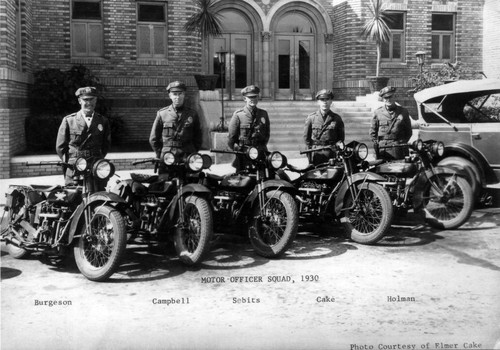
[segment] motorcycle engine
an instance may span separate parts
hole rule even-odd
[[[324,200],[326,200],[331,190],[326,184],[320,184],[316,182],[310,181],[306,181],[301,183],[299,187],[300,194],[299,201],[299,212],[304,213],[313,213],[315,214],[320,212],[321,206]]]

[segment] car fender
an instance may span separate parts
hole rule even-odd
[[[79,226],[84,223],[84,215],[85,209],[91,206],[98,206],[104,204],[104,203],[117,204],[116,208],[121,211],[125,211],[126,204],[127,204],[125,200],[117,194],[103,191],[94,193],[89,196],[88,200],[83,201],[77,208],[73,214],[70,227],[69,226],[68,245],[72,242],[75,237],[79,237],[75,233]]]
[[[441,161],[448,157],[455,156],[463,157],[473,163],[477,168],[478,172],[474,172],[476,176],[476,180],[483,186],[488,182],[488,179],[494,178],[494,174],[489,164],[483,155],[475,148],[473,146],[462,143],[452,143],[447,145],[446,144],[443,156],[438,159],[437,165],[441,165],[450,166],[450,163],[442,163]]]
[[[351,176],[353,184],[364,183],[366,184],[362,187],[367,189],[368,184],[373,183],[377,183],[381,181],[385,181],[384,177],[378,174],[371,172],[359,172],[361,173],[356,173]],[[337,216],[341,214],[341,211],[343,207],[344,198],[348,190],[349,184],[345,179],[335,197],[335,213]],[[328,206],[331,204],[329,203],[326,205]]]

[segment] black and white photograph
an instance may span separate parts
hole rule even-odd
[[[499,0],[0,0],[0,349],[5,350],[138,350],[487,350],[500,349],[500,4]]]

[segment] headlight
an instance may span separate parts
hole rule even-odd
[[[189,156],[188,155],[187,162],[188,168],[192,171],[196,172],[201,170],[203,167],[204,162],[202,156],[198,153],[196,153]]]
[[[105,179],[111,177],[114,173],[114,169],[115,171],[113,164],[108,161],[104,159],[100,159],[95,162],[93,167],[93,171],[94,175],[101,179]]]
[[[285,162],[285,157],[279,152],[273,152],[269,155],[268,160],[269,162],[272,167],[272,168],[277,169],[284,167],[286,165]]]
[[[337,141],[336,144],[336,148],[339,150],[344,150],[345,148],[345,143],[342,141]]]
[[[169,166],[175,163],[175,155],[171,152],[166,152],[164,156],[163,155],[163,160],[165,164]]]
[[[250,147],[247,152],[248,157],[252,160],[255,160],[259,158],[259,151],[258,149],[254,147]]]
[[[355,151],[356,154],[359,159],[362,160],[366,159],[368,155],[368,148],[366,144],[362,143],[361,143],[356,146]]]
[[[202,155],[203,163],[203,169],[208,169],[212,166],[213,162],[212,157],[206,154],[204,154]]]
[[[86,170],[88,165],[87,160],[84,158],[78,158],[75,163],[75,167],[77,171],[82,172]]]
[[[421,151],[423,148],[423,143],[421,139],[418,139],[413,142],[412,148],[418,151]]]
[[[433,153],[439,155],[437,156],[442,156],[444,153],[444,144],[442,142],[438,141],[439,142],[435,142],[432,146],[432,149]]]

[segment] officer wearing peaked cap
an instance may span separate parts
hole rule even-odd
[[[96,87],[83,87],[78,89],[75,94],[78,98],[81,109],[77,112],[69,115],[64,118],[60,125],[56,141],[56,151],[61,160],[70,163],[74,163],[78,157],[89,157],[104,158],[108,152],[111,144],[111,139],[109,123],[107,119],[101,115],[95,112],[98,94]],[[73,184],[73,170],[68,167],[65,171],[65,182],[68,186]],[[98,182],[98,190],[103,190],[106,184],[103,182]]]
[[[379,95],[385,104],[374,111],[369,134],[373,142],[377,157],[385,160],[402,159],[409,153],[407,142],[412,137],[412,125],[408,110],[396,103],[394,97],[397,88],[391,86],[387,86],[380,90]]]
[[[344,124],[341,116],[330,110],[334,95],[331,90],[324,89],[317,92],[316,98],[319,109],[306,117],[303,136],[307,149],[317,148],[331,145],[335,145],[339,141],[344,141],[345,135]],[[330,150],[326,150],[315,152],[310,154],[309,160],[314,164],[318,164],[326,162],[332,155]]]
[[[201,127],[198,115],[196,111],[185,106],[185,98],[186,86],[183,82],[175,81],[169,84],[166,89],[171,100],[172,104],[158,111],[151,130],[149,141],[151,146],[157,157],[162,159],[165,153],[170,151],[179,156],[188,155],[196,152],[200,149],[202,140],[202,134]],[[159,173],[166,173],[166,168],[163,162],[159,169]]]
[[[267,146],[270,136],[270,123],[268,113],[264,110],[257,107],[260,90],[256,85],[251,85],[242,89],[241,93],[245,102],[245,106],[241,109],[236,110],[233,114],[228,127],[228,147],[233,150],[243,150],[250,146],[256,147],[258,149],[267,152]],[[239,170],[245,166],[245,157],[237,157],[233,165]]]

